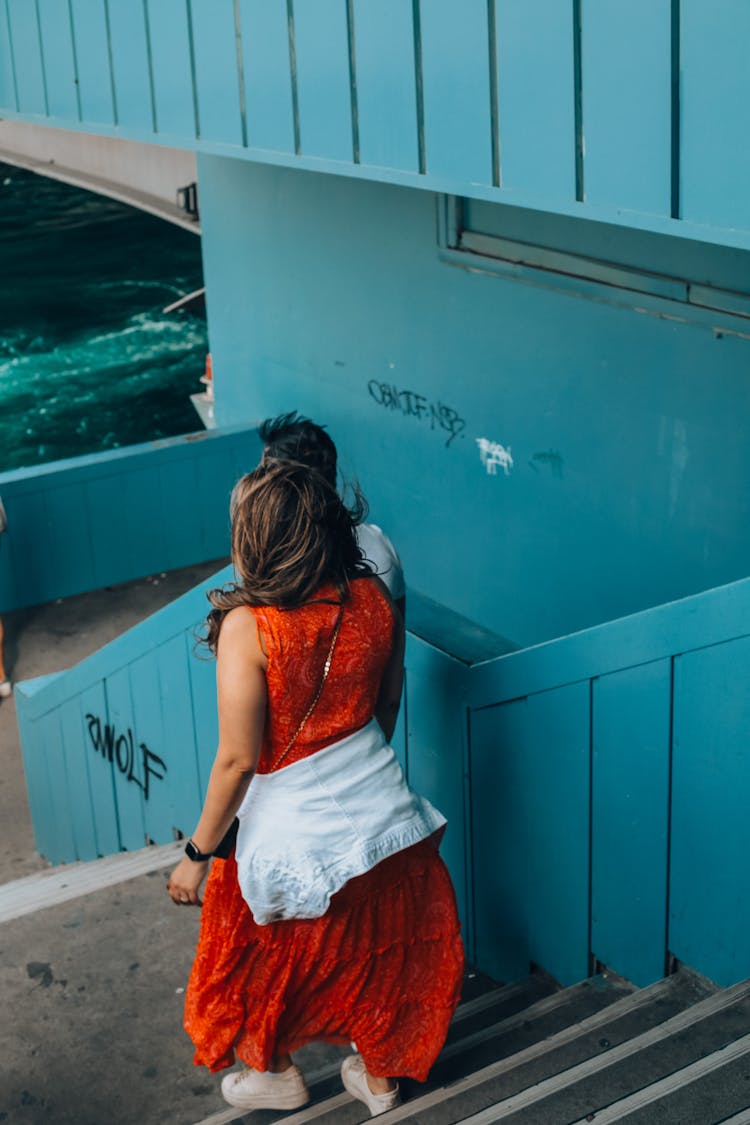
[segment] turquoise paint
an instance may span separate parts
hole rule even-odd
[[[129,31],[121,0],[111,0],[109,43],[102,34],[104,0],[76,0],[76,55],[81,73],[82,123],[64,77],[72,59],[65,34],[49,70],[52,101],[47,109],[34,8],[23,0],[9,0],[20,107],[8,65],[0,70],[0,109],[4,116],[182,147],[488,199],[736,245],[750,245],[749,170],[745,151],[732,142],[747,93],[742,50],[749,16],[743,0],[724,0],[718,11],[709,0],[684,0],[675,106],[667,104],[672,35],[666,25],[666,2],[581,4],[581,54],[582,136],[577,127],[574,16],[580,5],[549,0],[473,0],[462,7],[459,27],[453,6],[441,0],[422,5],[418,37],[408,5],[325,2],[291,5],[296,68],[291,65],[285,0],[238,0],[236,28],[234,0],[145,0],[149,34],[142,29],[140,0],[133,0],[134,25]],[[53,45],[63,6],[41,0],[42,39]],[[682,220],[665,218],[665,192],[683,197]],[[11,44],[7,22],[0,19],[0,55],[10,64]],[[414,143],[424,131],[427,165],[416,171]],[[302,143],[295,152],[293,89],[297,97]],[[576,200],[576,158],[586,192],[585,203]],[[238,77],[236,31],[239,35],[245,98]],[[242,111],[246,113],[248,148],[243,148]],[[147,112],[152,86],[155,104],[150,125]],[[354,134],[359,134],[361,166],[354,150]],[[391,10],[392,34],[382,34]],[[500,170],[503,187],[492,186]]]
[[[750,33],[750,7],[741,0],[721,0],[717,3],[706,3],[699,0],[681,0],[681,144],[682,152],[681,185],[682,214],[690,220],[746,228],[750,223],[750,153],[746,145],[737,142],[737,130],[745,126],[735,118],[735,113],[744,111],[750,97],[750,75],[745,64],[745,49]]]
[[[261,447],[255,430],[240,429],[205,432],[0,474],[0,493],[8,513],[9,533],[0,558],[0,606],[6,611],[229,554],[228,502],[231,489],[239,476],[257,463]]]
[[[489,48],[486,0],[463,0],[459,20],[452,0],[433,0],[421,6],[421,35],[426,165],[428,171],[437,175],[452,176],[459,174],[464,180],[492,184],[492,152]]]
[[[295,153],[294,126],[289,49],[289,32],[286,0],[239,0],[248,141],[252,148]]]
[[[505,187],[526,192],[532,197],[556,196],[573,200],[575,194],[573,32],[572,3],[560,3],[556,0],[504,0],[497,6],[497,40],[500,132],[501,140],[501,182]]]
[[[117,124],[111,72],[109,37],[103,0],[71,0],[73,29],[75,34],[77,74],[79,87],[82,120],[95,124],[100,123],[108,125]]]
[[[721,338],[713,330],[717,316],[617,290],[617,305],[608,303],[608,286],[593,287],[588,297],[553,290],[543,270],[533,285],[473,271],[441,262],[435,232],[435,202],[423,193],[207,158],[199,159],[209,324],[216,374],[217,415],[223,423],[256,418],[295,407],[328,424],[341,450],[343,471],[358,474],[377,521],[387,527],[404,557],[407,576],[421,593],[521,645],[533,644],[743,577],[750,546],[750,498],[741,487],[746,455],[743,429],[736,421],[750,410],[744,319],[724,318]],[[510,446],[515,465],[509,474],[489,475],[481,463],[477,437]],[[441,404],[464,422],[456,437],[441,426]],[[418,395],[393,409],[392,387]],[[513,238],[513,212],[503,208],[504,232]],[[607,258],[606,231],[599,255],[591,233],[588,252]],[[573,235],[563,223],[560,238]]]
[[[71,118],[77,119],[78,111],[71,26],[68,5],[59,4],[59,0],[38,0],[48,104],[50,117],[62,119]],[[2,61],[0,61],[0,72],[2,72]]]
[[[43,63],[41,56],[39,29],[35,6],[26,0],[6,0],[9,25],[12,33],[12,47],[15,64],[14,73],[20,111],[26,114],[44,116],[48,113],[45,96]]]
[[[346,5],[340,0],[320,0],[313,6],[303,1],[295,3],[293,19],[300,137],[300,149],[302,153],[349,163],[353,158],[352,107],[350,101],[350,68]]]
[[[750,740],[750,695],[748,688],[750,637],[746,636],[712,648],[680,655],[675,663],[675,700],[671,875],[669,947],[677,957],[723,986],[750,976],[750,956],[747,937],[750,926],[750,887],[747,858],[750,847],[750,774],[747,751]]]
[[[642,987],[664,976],[667,969],[666,905],[668,889],[668,848],[670,765],[671,660],[666,659],[598,677],[593,681],[592,782],[592,954],[598,962],[608,966],[616,965],[618,973]]]
[[[582,26],[583,128],[587,154],[585,162],[585,199],[601,203],[615,203],[632,210],[669,215],[671,206],[671,0],[630,0],[625,6],[617,0],[599,0],[585,6]]]
[[[149,74],[147,33],[143,2],[135,5],[132,0],[108,0],[111,35],[110,41],[114,81],[117,97],[118,126],[149,133],[153,125],[153,110]]]
[[[353,4],[360,158],[363,164],[418,170],[419,150],[417,123],[416,84],[414,74],[414,35],[411,8],[397,0],[356,0]]]

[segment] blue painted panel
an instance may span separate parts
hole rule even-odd
[[[681,0],[681,145],[682,167],[681,186],[682,216],[693,222],[750,228],[750,147],[738,142],[738,129],[744,129],[737,116],[739,107],[746,107],[750,101],[750,71],[747,66],[746,46],[750,38],[750,6],[742,0],[719,0],[708,5],[702,0]]]
[[[141,2],[135,3],[131,0],[108,0],[111,35],[112,64],[116,97],[118,122],[120,126],[148,134],[153,129],[153,115],[148,56],[148,45],[144,10]]]
[[[355,49],[360,157],[362,164],[418,171],[418,140],[413,18],[411,5],[400,0],[354,0]]]
[[[226,555],[230,553],[230,527],[229,504],[232,488],[235,482],[232,478],[232,457],[223,453],[202,457],[196,492],[196,508],[200,515],[200,545],[203,550],[209,550],[209,545],[219,546],[218,555]]]
[[[160,478],[147,467],[131,472],[123,477],[123,514],[126,527],[131,573],[144,575],[149,573],[149,565],[153,556],[151,544],[163,536],[168,517],[164,507]]]
[[[73,810],[70,808],[64,746],[59,711],[55,710],[37,722],[37,736],[46,764],[51,804],[46,813],[49,823],[44,830],[44,855],[57,862],[72,862],[78,858],[73,823]]]
[[[35,5],[27,0],[7,0],[7,8],[11,31],[16,81],[20,111],[25,113],[43,115],[47,112],[45,95],[43,65],[40,48],[39,29]]]
[[[112,772],[114,784],[121,844],[125,850],[134,850],[144,847],[146,843],[143,790],[138,767],[138,746],[135,727],[135,712],[128,667],[116,672],[107,679],[106,686],[107,708],[107,722],[110,727],[113,746]]]
[[[163,717],[163,702],[160,691],[158,648],[153,648],[129,666],[130,682],[133,702],[132,721],[137,759],[137,774],[142,785],[143,815],[146,836],[155,843],[164,844],[173,839],[173,782],[181,767],[180,747],[166,738]]]
[[[190,679],[192,706],[192,720],[195,733],[195,739],[201,794],[205,794],[209,777],[216,753],[219,733],[216,688],[216,666],[213,658],[204,647],[200,647],[196,652],[192,652],[188,661]],[[190,638],[185,642],[190,648]]]
[[[38,0],[49,111],[51,116],[72,121],[78,121],[78,103],[76,91],[76,74],[69,9],[67,4],[60,4],[58,0]]]
[[[23,756],[23,766],[36,850],[54,862],[60,862],[62,857],[57,858],[54,819],[52,812],[55,807],[55,797],[50,785],[46,756],[46,728],[44,719],[27,717],[27,701],[22,690],[18,690],[15,698]]]
[[[431,0],[421,5],[421,38],[424,102],[424,128],[427,172],[437,176],[460,176],[462,180],[486,184],[492,184],[492,148],[487,0],[463,0],[459,16],[453,0]]]
[[[91,588],[95,585],[93,568],[89,548],[91,532],[86,506],[81,503],[81,492],[77,486],[71,484],[50,491],[47,505],[49,542],[55,544],[55,552],[47,559],[54,558],[54,581],[65,587]],[[113,514],[110,508],[109,521]]]
[[[344,161],[352,160],[352,134],[349,56],[346,4],[338,0],[296,0],[294,7],[294,25],[301,152],[309,156],[327,157]]]
[[[14,111],[18,108],[16,103],[13,68],[13,60],[7,14],[7,11],[3,5],[0,9],[0,109]]]
[[[573,36],[573,5],[555,0],[504,0],[496,5],[501,176],[503,186],[550,198],[575,199],[575,134]]]
[[[408,774],[409,785],[429,799],[447,818],[448,824],[440,851],[451,873],[459,905],[459,911],[465,932],[469,916],[466,871],[465,780],[466,768],[465,666],[415,637],[409,635],[406,656],[409,706],[407,716]]]
[[[199,472],[197,462],[191,459],[172,462],[161,466],[159,476],[162,495],[168,507],[171,529],[164,563],[162,569],[172,569],[182,565],[180,560],[195,556],[200,533],[198,524],[195,497],[197,493]]]
[[[630,209],[670,215],[671,205],[671,0],[630,0],[624,5],[618,0],[598,0],[593,4],[585,4],[582,31],[583,121],[585,144],[585,201],[616,204]]]
[[[98,732],[101,738],[107,719],[107,707],[104,683],[98,679],[93,685],[88,687],[77,696],[84,725],[83,737],[87,764],[87,771],[93,809],[96,841],[99,854],[104,856],[118,852],[122,846],[120,835],[113,766],[102,751],[95,748],[92,737]]]
[[[163,756],[168,763],[170,775],[169,791],[172,813],[169,829],[176,828],[188,837],[192,834],[201,812],[202,796],[195,741],[196,733],[192,717],[190,670],[192,639],[188,631],[174,637],[157,649],[163,740]]]
[[[109,40],[106,22],[104,0],[72,0],[73,25],[80,95],[82,121],[110,125],[115,124],[115,109],[112,96],[112,81],[109,52]]]
[[[566,985],[588,975],[589,869],[589,686],[583,683],[472,713],[470,739],[477,964],[496,979],[512,979],[528,971],[529,962],[535,962]]]
[[[592,950],[597,960],[642,987],[664,976],[666,969],[666,919],[670,752],[671,662],[666,660],[597,678],[593,685],[592,906]]]
[[[242,131],[236,38],[233,5],[229,3],[217,5],[215,0],[191,0],[192,19],[195,50],[195,64],[199,114],[200,135],[214,142],[224,142],[235,145],[242,145]]]
[[[116,474],[112,476],[98,477],[86,482],[82,492],[91,531],[91,556],[93,571],[93,588],[115,584],[135,575],[130,556],[129,537],[113,534],[111,512],[126,513],[124,475]]]
[[[158,133],[181,139],[187,144],[191,144],[197,133],[195,114],[193,79],[186,0],[148,0],[147,10],[149,20],[157,127]]]
[[[59,714],[64,754],[65,778],[64,794],[74,836],[76,858],[83,861],[94,860],[99,854],[89,780],[90,748],[88,730],[81,708],[81,697],[73,697],[59,709]]]
[[[294,152],[294,130],[289,49],[289,31],[286,0],[240,0],[240,4],[248,141],[252,147],[290,153]]]
[[[680,656],[675,662],[672,813],[671,881],[669,949],[679,959],[724,987],[750,976],[750,869],[746,860],[750,852],[750,771],[747,764],[750,741],[750,693],[747,686],[750,663],[750,637]]]

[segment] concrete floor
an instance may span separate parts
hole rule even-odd
[[[199,912],[174,908],[164,890],[168,872],[155,872],[0,924],[0,1123],[8,1125],[193,1125],[225,1106],[218,1089],[218,1079],[192,1066],[192,1047],[181,1027],[183,994],[198,934]],[[7,667],[14,680],[23,680],[71,666],[220,568],[222,560],[5,616]],[[0,852],[0,883],[6,884],[47,867],[34,849],[13,700],[0,704],[0,822],[3,826],[3,847]]]

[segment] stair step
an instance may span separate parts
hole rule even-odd
[[[715,1125],[750,1125],[750,1105],[748,1107],[735,1114],[730,1117],[723,1118],[720,1122],[716,1122]]]
[[[750,1033],[714,1052],[619,1100],[580,1119],[575,1125],[583,1125],[592,1120],[598,1125],[609,1125],[626,1119],[629,1125],[648,1125],[653,1122],[655,1103],[667,1103],[659,1105],[659,1125],[703,1125],[716,1119],[716,1115],[736,1109],[737,1103],[733,1089],[734,1083],[727,1082],[730,1064],[736,1064],[737,1077],[742,1081],[750,1072]],[[722,1084],[707,1083],[703,1087],[694,1085],[710,1077],[718,1078]],[[743,1099],[748,1095],[745,1089]]]
[[[593,1111],[590,1091],[584,1084],[606,1071],[604,1086],[609,1090],[613,1086],[613,1067],[671,1039],[674,1045],[680,1033],[690,1029],[690,1036],[682,1037],[687,1049],[696,1051],[692,1044],[703,1031],[702,1024],[750,999],[750,982],[746,982],[713,994],[649,1029],[577,1064],[522,1089],[471,1115],[451,1118],[465,1125],[490,1125],[498,1121],[510,1121],[515,1125],[553,1125],[554,1121],[568,1122]],[[571,1102],[561,1099],[563,1092],[574,1090],[572,1101],[588,1098],[589,1105],[571,1113]],[[519,1077],[515,1067],[513,1078]],[[547,1100],[555,1097],[554,1104]]]

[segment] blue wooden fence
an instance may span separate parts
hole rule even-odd
[[[0,558],[0,609],[8,611],[195,563],[229,555],[228,499],[235,480],[258,464],[261,448],[256,431],[242,427],[193,434],[0,474],[0,493],[9,518]]]
[[[404,183],[662,229],[710,227],[721,240],[747,245],[750,228],[750,154],[738,143],[750,86],[743,48],[750,33],[750,9],[745,0],[360,0],[18,0],[6,0],[0,25],[0,110],[3,116],[260,160]]]
[[[463,638],[455,656],[443,638],[408,635],[406,695],[395,745],[411,782],[447,813],[451,825],[443,848],[457,888],[470,955],[482,969],[501,979],[513,979],[535,962],[566,984],[583,978],[598,961],[643,985],[662,976],[672,956],[725,985],[750,975],[750,881],[746,860],[750,843],[748,747],[750,743],[750,579],[526,650],[482,661],[482,641]],[[217,739],[213,663],[194,656],[194,630],[206,612],[205,590],[230,575],[225,570],[66,673],[18,685],[17,700],[29,794],[39,851],[55,862],[86,859],[191,832],[197,817]],[[409,594],[420,633],[428,633],[419,597]]]

